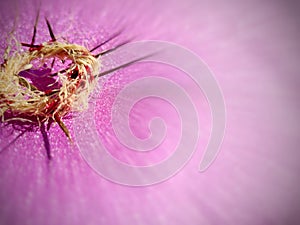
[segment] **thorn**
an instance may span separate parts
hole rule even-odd
[[[41,46],[40,45],[36,45],[24,43],[21,43],[21,45],[25,47],[36,48],[40,48]]]
[[[92,52],[95,51],[97,49],[107,43],[115,38],[120,35],[123,31],[124,30],[121,30],[117,32],[110,37],[106,40],[95,47],[92,49],[88,51]]]
[[[53,58],[51,65],[51,71],[53,69],[55,61],[55,58]]]
[[[112,69],[108,70],[98,74],[96,77],[98,77],[106,75],[122,68],[126,67],[135,63],[142,60],[150,57],[157,53],[157,52],[153,53],[152,53],[142,57],[138,58],[127,63],[121,65]]]
[[[57,116],[55,116],[55,120],[63,131],[71,143],[72,142],[73,142],[69,131],[68,129],[62,121],[61,118],[60,118]]]
[[[45,18],[49,32],[50,36],[52,41],[56,41],[56,39],[53,32],[52,28],[47,18],[45,16]]]
[[[101,52],[93,57],[97,58],[98,58],[98,57],[106,54],[116,50],[126,44],[127,44],[133,40],[127,40],[123,42],[118,45],[117,46],[112,48],[108,50],[106,50],[102,52]]]
[[[31,45],[34,45],[36,35],[38,20],[39,20],[40,8],[39,8],[37,12],[37,15],[35,21],[33,35],[31,43]]]

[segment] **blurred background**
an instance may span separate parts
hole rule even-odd
[[[300,224],[299,157],[299,98],[300,18],[299,14],[300,6],[299,1],[255,1],[217,1],[193,0],[181,1],[144,1],[130,0],[126,1],[89,0],[85,1],[41,1],[36,44],[50,40],[44,17],[48,18],[57,37],[83,45],[90,49],[116,32],[122,30],[121,35],[102,48],[107,49],[125,40],[162,40],[182,45],[195,53],[208,65],[222,89],[226,105],[227,117],[226,133],[218,157],[206,171],[199,173],[198,166],[209,139],[211,124],[210,108],[203,94],[183,72],[149,63],[132,66],[100,79],[101,90],[99,96],[95,99],[97,110],[95,117],[100,139],[105,143],[113,156],[129,164],[146,165],[166,159],[172,152],[178,140],[179,118],[171,104],[155,99],[147,99],[138,103],[132,111],[131,126],[137,136],[143,138],[150,134],[147,125],[152,116],[160,116],[165,120],[168,134],[163,146],[148,153],[135,153],[119,145],[113,137],[111,125],[111,107],[117,95],[126,84],[139,78],[155,75],[173,79],[188,91],[199,114],[200,138],[195,154],[182,170],[165,182],[145,187],[133,187],[116,184],[98,175],[83,159],[76,143],[71,145],[58,126],[53,126],[48,133],[53,159],[48,162],[43,137],[38,126],[24,132],[18,127],[1,123],[0,138],[0,224],[116,224],[120,225],[181,224],[197,225],[254,224]],[[7,36],[15,25],[15,36],[20,41],[30,43],[34,23],[40,2],[31,0],[21,1],[0,1],[1,57],[7,44]],[[71,117],[64,119],[73,134]]]

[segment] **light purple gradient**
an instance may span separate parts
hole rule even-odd
[[[119,41],[135,35],[137,40],[150,39],[166,40],[185,46],[199,55],[211,68],[223,91],[227,108],[227,131],[220,153],[212,166],[204,173],[198,173],[198,166],[209,137],[211,125],[209,108],[202,93],[197,91],[193,83],[180,72],[170,69],[170,73],[160,73],[165,77],[189,85],[195,106],[202,114],[199,119],[201,137],[195,154],[187,166],[171,179],[158,185],[140,188],[126,187],[109,182],[96,174],[81,157],[76,145],[72,146],[57,126],[50,129],[49,135],[53,158],[51,162],[47,163],[42,136],[39,131],[27,132],[0,154],[0,224],[296,224],[300,223],[299,160],[299,74],[298,62],[300,57],[299,4],[295,1],[186,1],[182,2],[168,1],[162,2],[140,1],[60,1],[55,4],[43,2],[41,15],[47,15],[54,28],[54,32],[80,44],[85,44],[91,47],[125,25],[125,30]],[[103,88],[99,97],[99,134],[105,139],[108,128],[111,106],[117,94],[129,81],[148,76],[153,71],[167,71],[159,66],[153,68],[149,65],[138,65],[102,79]],[[21,41],[30,41],[37,1],[21,1],[14,3],[1,2],[1,47],[5,42],[5,36],[12,26],[15,15],[19,14],[16,30]],[[150,162],[144,157],[121,151],[116,146],[111,149],[111,154],[124,161],[145,164],[166,158],[171,152],[168,148],[150,156]],[[132,114],[140,115],[151,103],[156,106],[151,115],[170,113],[171,118],[177,113],[165,102],[149,100],[134,107]],[[1,147],[20,133],[1,125]],[[165,118],[175,128],[168,135],[167,145],[171,146],[177,135],[178,121]],[[45,25],[42,18],[39,24],[37,42],[49,40]],[[147,137],[146,121],[142,126],[133,128],[140,137]],[[65,120],[70,128],[71,120]]]
[[[112,128],[105,135],[109,135],[122,144],[117,146],[106,147],[98,136],[97,127],[97,116],[99,109],[94,107],[95,103],[91,102],[89,110],[74,119],[75,137],[83,157],[96,172],[114,182],[126,185],[137,186],[143,186],[150,185],[164,181],[179,172],[192,156],[198,144],[199,132],[198,118],[202,113],[197,111],[189,94],[189,86],[185,87],[180,83],[176,83],[169,79],[163,78],[161,74],[148,74],[147,77],[137,79],[123,87],[116,97],[111,107],[111,116],[107,125],[111,124]],[[224,136],[226,120],[225,104],[221,90],[209,68],[195,54],[181,46],[167,42],[157,41],[142,41],[129,43],[116,50],[111,55],[101,58],[103,62],[110,60],[115,62],[115,67],[148,55],[142,62],[152,62],[151,66],[156,67],[155,63],[167,65],[181,71],[197,85],[199,91],[203,91],[209,103],[212,117],[212,126],[211,133],[207,147],[203,151],[203,156],[199,167],[201,172],[208,168],[217,156]],[[119,151],[125,147],[127,151],[139,151],[148,158],[147,152],[155,150],[153,154],[160,154],[158,149],[166,139],[166,129],[170,130],[175,129],[181,134],[177,137],[172,136],[171,140],[176,146],[164,145],[163,148],[175,148],[168,158],[157,163],[138,166],[125,163],[112,156],[109,152],[113,149]],[[161,111],[164,107],[163,103],[157,109],[151,104],[145,107],[147,111],[137,115],[130,113],[136,104],[147,99],[153,100],[159,98],[172,105],[178,115],[172,116],[168,113],[160,117],[149,117],[153,111]],[[145,138],[137,137],[131,128],[131,124],[137,127],[141,127],[141,121],[147,121],[146,118],[150,118],[148,125],[149,135]],[[163,121],[166,116],[173,121],[180,120],[180,126],[175,128],[172,124],[168,127]],[[97,101],[99,94],[96,90],[91,98]],[[119,59],[123,57],[123,62]],[[163,74],[168,74],[165,70]]]

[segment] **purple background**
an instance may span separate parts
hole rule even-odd
[[[50,129],[49,136],[53,160],[47,163],[43,140],[39,130],[27,132],[0,154],[0,224],[188,224],[300,224],[299,153],[299,98],[300,18],[299,14],[300,6],[296,1],[166,1],[161,2],[143,1],[64,1],[53,3],[43,2],[41,6],[41,17],[38,29],[37,44],[49,39],[43,17],[48,16],[56,34],[71,41],[91,47],[125,26],[125,30],[117,41],[133,36],[136,40],[153,39],[170,41],[187,47],[200,56],[211,68],[223,91],[227,109],[227,126],[226,135],[219,155],[211,167],[203,173],[198,173],[198,166],[209,135],[209,108],[202,94],[195,90],[193,100],[200,114],[202,133],[198,148],[192,159],[182,171],[164,183],[147,187],[135,188],[114,184],[97,175],[82,158],[76,145],[71,145],[57,126]],[[14,18],[18,18],[16,32],[21,41],[30,42],[33,25],[39,1],[0,2],[1,48],[2,54],[7,32],[11,30]],[[99,109],[99,132],[109,123],[109,109],[118,91],[128,82],[142,76],[148,76],[148,70],[139,67],[137,71],[128,69],[102,79],[103,91],[97,102]],[[134,155],[119,150],[118,145],[111,145],[112,154],[122,160],[142,164],[161,160],[172,152],[168,147],[160,149],[161,153],[151,153],[150,158]],[[1,125],[0,139],[1,149],[21,132]],[[175,114],[170,107],[159,101],[155,101],[154,106],[159,104],[172,115],[165,119],[176,127]],[[132,110],[145,116],[147,122],[150,113],[144,112],[148,100]],[[138,121],[132,120],[133,128],[141,138],[147,134],[147,128],[135,126]],[[175,79],[193,90],[193,85],[186,77],[178,78],[175,73]],[[170,134],[166,146],[172,146],[179,134]],[[71,119],[66,119],[67,126],[71,127]]]

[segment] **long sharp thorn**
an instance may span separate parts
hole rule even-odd
[[[39,45],[34,45],[25,43],[21,43],[22,46],[27,47],[34,48],[38,48],[41,46]]]
[[[100,56],[102,56],[116,50],[117,49],[121,47],[126,44],[127,44],[133,40],[127,40],[121,43],[115,47],[111,48],[112,49],[106,50],[105,51],[98,53],[100,54],[98,54],[93,57],[98,58]]]
[[[34,45],[35,41],[35,40],[37,29],[38,20],[39,20],[40,9],[38,9],[37,15],[35,21],[33,35],[31,43],[31,45]]]
[[[51,65],[51,71],[53,69],[55,61],[55,58],[53,58]]]
[[[57,116],[55,116],[55,120],[58,124],[59,126],[65,134],[69,140],[70,141],[72,142],[72,139],[70,133],[68,129],[61,119]]]
[[[106,75],[111,73],[122,68],[126,67],[135,63],[142,60],[150,57],[158,53],[156,52],[154,53],[152,53],[142,57],[136,59],[129,62],[116,67],[111,69],[98,74],[96,77],[98,77]]]
[[[107,43],[112,40],[118,36],[122,33],[122,30],[118,31],[118,32],[114,34],[106,40],[98,45],[89,51],[91,52],[95,51],[97,49]]]
[[[52,41],[56,41],[56,39],[51,26],[47,18],[45,18],[49,32],[50,36]]]

